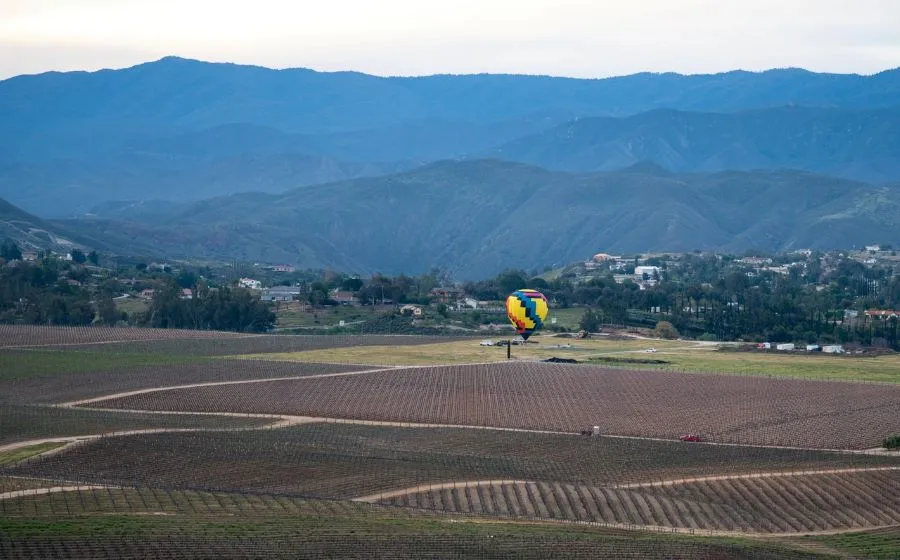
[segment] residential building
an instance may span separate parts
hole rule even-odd
[[[263,290],[261,297],[261,301],[269,301],[284,302],[293,301],[294,297],[301,295],[301,288],[290,286],[276,286]]]
[[[843,345],[826,345],[822,347],[822,352],[826,353],[841,354],[845,352]]]
[[[657,266],[637,266],[634,271],[634,275],[636,279],[642,279],[644,274],[648,275],[648,279],[653,279],[655,276],[658,277],[660,273],[660,268]]]
[[[776,346],[776,350],[783,351],[791,351],[795,350],[795,344],[791,343],[783,343],[781,344],[777,344]]]
[[[865,246],[865,250],[871,252],[879,252],[881,249],[880,245],[875,244],[877,245],[871,245]]]
[[[249,289],[253,289],[258,290],[262,288],[261,281],[249,278],[241,278],[238,283],[241,287]]]
[[[758,266],[772,264],[773,260],[771,258],[755,257],[745,257],[738,260],[740,263]]]
[[[432,298],[439,302],[446,303],[451,303],[463,298],[465,294],[463,290],[455,287],[437,287],[439,288],[434,288],[428,293]]]
[[[144,289],[140,294],[140,298],[144,299],[149,300],[153,298],[155,294],[155,290],[153,289]]]
[[[329,298],[334,301],[341,305],[352,305],[358,302],[358,299],[352,292],[335,289],[329,293]]]
[[[296,271],[295,267],[288,265],[277,265],[273,267],[274,272],[292,273]]]
[[[185,288],[181,290],[180,299],[185,300],[193,299],[193,292],[191,289]]]

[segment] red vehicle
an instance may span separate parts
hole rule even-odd
[[[685,434],[680,437],[680,441],[691,442],[700,442],[704,441],[701,435],[695,434]]]

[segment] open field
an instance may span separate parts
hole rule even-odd
[[[65,443],[61,442],[46,442],[17,448],[15,449],[0,451],[0,467],[8,466],[23,460],[61,447]]]
[[[138,485],[161,488],[272,493],[308,497],[346,499],[430,484],[471,480],[530,480],[598,485],[616,485],[703,476],[807,470],[900,466],[900,458],[816,451],[700,445],[658,441],[459,429],[399,428],[331,423],[323,423],[257,431],[167,433],[105,438],[77,446],[59,454],[1,470],[2,474],[128,486]]]
[[[136,328],[128,327],[67,327],[20,325],[0,325],[0,347],[33,347],[63,345],[96,344],[133,341],[198,340],[236,339],[254,335],[218,331]]]
[[[900,354],[871,357],[841,355],[716,351],[717,345],[687,341],[651,340],[647,339],[613,340],[597,337],[586,340],[559,338],[545,335],[531,338],[538,343],[512,347],[513,360],[539,360],[556,357],[588,362],[592,359],[616,361],[644,369],[662,369],[673,371],[736,374],[809,379],[900,383]],[[377,365],[425,365],[506,362],[506,347],[483,347],[479,345],[481,338],[451,341],[441,340],[423,345],[350,347],[315,349],[296,352],[272,352],[259,355],[245,354],[241,358],[305,362],[350,363]],[[666,362],[658,365],[639,363],[648,359]],[[646,353],[652,347],[656,352]]]
[[[900,364],[896,355],[875,358],[718,352],[713,345],[681,341],[538,338],[539,344],[512,347],[514,360],[507,363],[505,348],[480,347],[477,339],[389,336],[210,336],[141,329],[38,329],[29,348],[0,348],[0,445],[21,442],[0,456],[0,558],[107,557],[222,557],[329,557],[450,558],[454,557],[581,558],[809,558],[873,553],[873,557],[897,557],[896,533],[858,531],[900,523],[900,456],[838,451],[874,447],[900,428]],[[613,359],[612,367],[540,363],[535,358]],[[670,441],[687,432],[701,432],[712,444]],[[441,427],[365,425],[372,421],[445,424]],[[88,437],[109,434],[61,448],[51,438]],[[595,425],[611,437],[581,437],[577,432]],[[810,378],[877,380],[889,383],[821,382]],[[683,373],[680,369],[745,375]],[[18,459],[48,450],[47,454],[18,463]],[[127,435],[129,430],[171,430]],[[284,419],[251,415],[290,414]],[[48,406],[85,400],[85,405]]]
[[[189,356],[170,356],[163,354],[124,354],[76,350],[0,350],[0,400],[18,403],[45,403],[64,402],[142,388],[180,385],[192,383],[292,377],[366,369],[359,366],[331,364],[290,363],[267,361],[241,361]]]
[[[809,543],[827,547],[846,557],[867,558],[877,560],[896,560],[900,555],[900,526],[892,528],[845,534],[804,537],[793,542],[802,544]]]
[[[196,412],[255,412],[392,421],[519,428],[574,432],[596,424],[604,434],[675,439],[684,433],[699,432],[713,442],[827,448],[865,449],[879,446],[885,436],[900,432],[900,386],[643,371],[531,362],[399,369],[344,377],[321,378],[155,392],[99,402],[96,407]]]
[[[480,341],[486,339],[498,341],[506,338],[486,335],[482,338],[458,340],[440,340],[425,344],[400,347],[384,346],[374,346],[343,348],[331,348],[294,352],[270,353],[259,355],[245,355],[241,358],[307,362],[340,363],[354,363],[376,365],[418,365],[459,364],[493,362],[506,362],[506,348],[501,346],[488,347],[480,346]],[[515,360],[537,360],[555,356],[579,359],[585,359],[591,356],[612,353],[630,356],[632,352],[640,352],[649,348],[682,348],[693,343],[678,341],[610,340],[599,338],[587,340],[578,340],[541,336],[536,336],[530,339],[538,343],[513,346],[512,353]],[[569,344],[572,348],[561,348],[557,346]]]
[[[233,417],[175,414],[128,413],[112,411],[85,410],[76,408],[62,408],[45,406],[4,404],[0,409],[0,446],[19,441],[43,438],[63,437],[110,433],[131,430],[171,428],[230,429],[267,425],[273,421],[259,418]]]
[[[0,517],[0,556],[13,559],[106,558],[321,558],[457,559],[462,558],[497,559],[554,559],[638,558],[652,560],[720,560],[726,558],[750,560],[811,560],[828,558],[775,543],[745,539],[718,539],[647,533],[636,533],[596,527],[565,526],[548,523],[472,520],[446,514],[438,517],[394,509],[351,509],[339,502],[300,505],[299,514],[291,509],[296,503],[278,497],[274,511],[267,511],[264,504],[273,501],[271,497],[261,497],[253,502],[245,502],[239,517],[214,515],[190,516],[85,515],[76,513],[50,517]],[[73,497],[67,502],[75,507],[80,502]],[[235,503],[243,501],[241,496],[233,498]]]
[[[596,487],[544,482],[463,486],[409,494],[385,500],[392,505],[480,514],[524,516],[656,527],[756,533],[797,533],[900,524],[900,478],[895,470],[853,473],[720,480],[635,488]]]
[[[378,346],[393,348],[454,341],[460,339],[447,336],[389,335],[297,335],[273,334],[271,335],[246,335],[234,338],[211,339],[170,339],[130,342],[114,342],[98,344],[63,346],[49,346],[53,348],[80,349],[101,352],[132,353],[201,356],[222,356],[252,354],[289,353],[320,349],[327,349]],[[342,360],[343,364],[351,360]]]

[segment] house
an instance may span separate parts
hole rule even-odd
[[[299,287],[285,286],[276,286],[263,290],[261,297],[261,301],[267,301],[286,302],[293,301],[294,297],[301,295],[301,290]]]
[[[613,256],[609,254],[605,253],[599,253],[592,256],[592,261],[596,263],[600,263],[622,259],[618,256]]]
[[[418,306],[409,304],[403,305],[400,309],[400,313],[405,315],[410,314],[416,317],[422,316],[423,312],[422,308]]]
[[[22,252],[22,260],[25,261],[37,261],[38,256],[36,252],[35,252],[25,251],[27,252]]]
[[[340,305],[352,305],[358,302],[358,299],[352,292],[335,289],[329,293],[329,298],[334,301]]]
[[[821,349],[819,345],[815,344],[809,344],[807,345],[806,346],[806,351],[809,352],[816,352],[821,351]]]
[[[869,252],[879,252],[881,249],[880,245],[875,244],[877,245],[869,245],[865,246],[865,250]]]
[[[258,290],[262,288],[260,281],[254,279],[248,278],[241,278],[238,283],[241,287],[249,289],[253,289]]]
[[[872,309],[864,311],[867,318],[877,318],[885,320],[895,318],[900,318],[900,311],[888,310],[877,310]]]
[[[864,264],[871,265],[873,265],[877,263],[877,259],[875,258],[869,258],[864,260]]]
[[[184,300],[188,300],[193,299],[193,292],[190,288],[185,288],[181,290],[180,299]]]
[[[770,350],[772,347],[771,343],[767,342],[763,342],[765,343],[758,343],[757,345],[757,349],[762,350]]]
[[[636,266],[634,272],[634,277],[639,280],[643,278],[645,273],[649,280],[659,276],[660,270],[659,266]]]
[[[480,303],[476,299],[469,297],[465,297],[459,304],[460,308],[464,306],[473,309],[478,309]]]
[[[753,265],[757,266],[770,264],[774,261],[770,258],[756,257],[745,257],[738,260],[737,262],[745,264]]]
[[[140,293],[139,297],[146,300],[152,300],[155,294],[155,289],[145,289],[140,292]]]
[[[826,345],[822,347],[821,351],[825,353],[840,354],[845,352],[843,345]]]
[[[795,344],[791,343],[783,343],[781,344],[777,344],[776,346],[776,350],[781,351],[793,351],[795,348]]]
[[[288,273],[292,273],[296,271],[295,267],[288,265],[277,265],[272,268],[276,272]]]

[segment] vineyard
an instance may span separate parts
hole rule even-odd
[[[10,475],[60,479],[118,486],[145,486],[187,490],[271,493],[302,497],[348,499],[423,485],[476,480],[524,480],[610,486],[703,476],[718,476],[767,472],[795,472],[813,469],[844,469],[900,466],[896,458],[820,451],[699,445],[687,446],[678,442],[649,441],[474,430],[405,428],[316,422],[287,428],[250,431],[165,433],[104,438],[49,457],[0,470]],[[897,488],[882,487],[885,492],[896,492]],[[896,480],[900,471],[890,473]]]
[[[280,361],[277,354],[321,349],[338,358],[347,347],[378,354],[360,363],[390,363],[390,346],[459,347],[458,339],[403,336],[270,336],[150,330],[0,326],[0,385],[0,558],[242,557],[309,558],[737,558],[816,559],[821,551],[844,551],[837,540],[810,541],[802,535],[841,536],[900,524],[900,455],[874,450],[887,435],[900,434],[900,389],[898,385],[701,374],[522,361],[460,365],[402,366]],[[891,550],[890,536],[877,536],[872,547]],[[683,433],[701,433],[706,442],[679,442]],[[579,435],[597,425],[602,436]]]
[[[391,421],[518,428],[572,432],[597,424],[603,434],[674,439],[686,432],[703,432],[712,442],[826,448],[864,449],[878,446],[886,433],[900,432],[900,386],[641,371],[531,362],[412,368],[360,375],[255,384],[251,386],[223,386],[148,393],[99,403],[109,408],[201,412],[228,411],[245,413],[260,412]]]
[[[506,484],[475,484],[407,494],[389,499],[385,502],[398,506],[490,515],[535,517],[638,526],[767,533],[796,533],[885,526],[900,524],[900,498],[896,471],[872,471],[855,473],[761,478],[740,478],[632,488],[605,488],[546,482]],[[888,489],[892,492],[885,499],[884,492]]]

